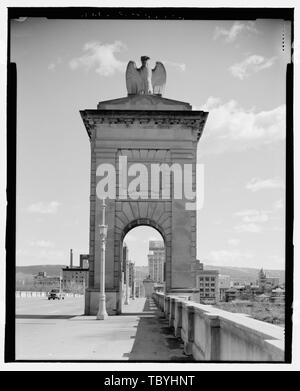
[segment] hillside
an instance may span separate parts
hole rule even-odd
[[[244,268],[225,266],[213,266],[204,264],[204,268],[207,269],[219,270],[219,273],[225,275],[229,275],[233,281],[252,282],[256,282],[258,278],[258,274],[260,269],[256,268]],[[284,283],[285,279],[285,270],[279,270],[263,269],[266,273],[267,277],[279,277],[280,283]]]
[[[253,268],[244,268],[224,266],[219,266],[204,264],[205,269],[210,269],[219,270],[220,274],[224,274],[230,276],[232,280],[236,280],[249,282],[253,282],[257,281],[259,269]],[[31,276],[40,272],[46,272],[48,276],[60,276],[60,270],[66,265],[36,265],[34,266],[16,266],[17,279],[29,279],[33,277]],[[264,269],[268,276],[279,277],[282,284],[285,280],[285,274],[284,270],[274,270]],[[140,280],[148,276],[148,266],[136,266],[136,273]]]
[[[49,276],[59,276],[62,268],[67,266],[63,265],[34,265],[30,266],[17,266],[16,269],[16,280],[18,281],[22,281],[31,282],[33,279],[33,275],[35,275],[39,272],[46,272],[48,277]]]

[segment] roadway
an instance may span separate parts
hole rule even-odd
[[[67,297],[63,300],[49,300],[45,297],[26,297],[22,298],[16,298],[16,315],[30,315],[34,316],[39,317],[39,315],[44,316],[69,316],[73,316],[82,315],[84,312],[84,302],[83,297],[79,297],[75,298],[71,297]]]
[[[117,316],[110,316],[107,320],[98,321],[95,316],[83,316],[84,302],[83,298],[66,297],[65,300],[56,301],[38,298],[16,298],[16,360],[68,361],[75,360],[81,361],[85,360],[100,361],[167,361],[184,362],[192,360],[184,355],[182,343],[180,339],[173,336],[166,320],[156,306],[152,299],[139,298],[135,300],[131,300],[128,306],[124,306],[124,314]]]

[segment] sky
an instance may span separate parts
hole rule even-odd
[[[79,263],[79,253],[88,253],[90,147],[87,134],[78,110],[96,108],[99,101],[126,96],[125,71],[128,61],[133,60],[140,66],[140,55],[148,55],[153,66],[157,60],[163,62],[167,71],[167,81],[164,97],[191,103],[194,110],[204,110],[210,113],[198,146],[197,154],[198,162],[204,165],[204,208],[197,212],[197,258],[206,264],[277,269],[284,269],[285,189],[285,79],[286,65],[290,60],[290,24],[279,20],[235,21],[182,21],[48,20],[40,18],[29,18],[23,21],[11,21],[11,61],[17,63],[18,86],[17,103],[17,204],[16,247],[17,265],[52,264],[67,264],[69,260],[69,249],[73,248],[75,262]],[[148,240],[160,239],[158,232],[148,227],[138,227],[128,233],[125,240],[129,248],[129,257],[138,265],[147,264]],[[282,34],[286,37],[284,51],[282,47]]]

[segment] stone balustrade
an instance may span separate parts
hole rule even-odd
[[[16,291],[16,297],[19,298],[38,297],[46,297],[48,296],[48,292],[34,291]],[[68,297],[83,297],[83,295],[81,294],[69,293],[65,293],[65,296]]]
[[[46,297],[47,295],[47,293],[46,292],[28,291],[16,291],[16,297],[24,298],[27,297]]]
[[[160,310],[164,312],[165,316],[169,322],[169,326],[173,328],[174,334],[183,340],[185,353],[193,356],[196,361],[229,361],[284,362],[284,329],[279,326],[256,320],[245,314],[241,314],[233,313],[215,308],[210,305],[205,305],[190,301],[188,296],[180,296],[166,295],[162,293],[154,293],[153,298]]]

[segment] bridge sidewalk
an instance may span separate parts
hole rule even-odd
[[[16,360],[68,360],[135,361],[173,361],[178,362],[191,360],[191,358],[184,355],[182,342],[172,334],[167,321],[151,299],[138,298],[130,301],[129,306],[123,306],[123,314],[118,316],[112,316],[103,321],[97,321],[95,316],[55,317],[26,318],[26,315],[17,320],[16,347]]]

